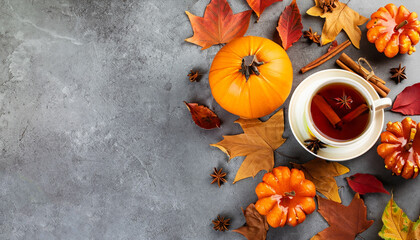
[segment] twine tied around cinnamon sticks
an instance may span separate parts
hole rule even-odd
[[[389,88],[385,86],[385,81],[375,75],[371,66],[366,59],[362,58],[358,59],[357,63],[350,58],[347,54],[343,53],[342,53],[338,60],[336,62],[340,67],[344,69],[357,74],[368,81],[371,85],[378,93],[381,97],[386,97],[390,91],[390,89]],[[363,61],[370,67],[371,71],[370,71],[363,67],[361,63]]]
[[[370,64],[365,58],[361,57],[360,57],[357,62],[358,62],[359,67],[360,71],[361,71],[365,72],[361,62],[363,61],[363,62],[367,64],[370,69],[370,72],[367,73],[366,81],[367,80],[369,81],[374,75],[375,77],[374,71],[371,65]],[[376,81],[377,83],[377,80]]]

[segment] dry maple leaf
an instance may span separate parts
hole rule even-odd
[[[341,31],[344,30],[353,44],[356,48],[360,48],[361,32],[358,26],[363,24],[369,19],[360,15],[355,11],[342,2],[336,2],[337,7],[331,12],[327,12],[323,13],[323,11],[319,6],[318,0],[315,0],[316,5],[308,10],[306,14],[313,16],[318,16],[325,19],[324,27],[323,27],[321,39],[322,40],[321,44],[324,45],[330,42],[332,42]]]
[[[416,240],[420,239],[420,216],[417,222],[412,222],[398,205],[394,202],[393,195],[384,210],[382,217],[382,221],[384,225],[378,235],[384,239],[412,240]]]
[[[261,14],[262,14],[265,9],[266,8],[276,2],[282,1],[284,0],[247,0],[248,5],[251,7],[251,8],[256,14],[259,20]]]
[[[296,0],[293,0],[289,6],[287,6],[280,16],[278,23],[277,30],[282,41],[282,46],[286,51],[294,43],[300,39],[303,33],[302,32],[303,26],[301,22],[301,16],[300,11],[296,3]]]
[[[349,206],[345,206],[339,203],[317,196],[318,204],[318,211],[326,220],[330,226],[317,234],[310,240],[329,240],[333,239],[348,240],[354,240],[357,235],[361,233],[367,229],[373,224],[374,220],[367,220],[367,210],[363,200],[360,197],[357,192]]]
[[[196,103],[188,103],[184,101],[191,114],[192,118],[196,125],[202,128],[207,129],[212,129],[220,126],[221,123],[220,120],[216,114],[208,108],[204,106],[200,105]]]
[[[314,183],[318,192],[322,194],[328,199],[341,203],[341,199],[338,192],[338,187],[334,177],[342,175],[350,171],[348,168],[336,162],[328,162],[321,159],[317,158],[313,160],[304,164],[298,164],[292,163],[293,167],[302,170],[304,173],[306,178]]]
[[[246,32],[248,28],[252,11],[252,10],[245,11],[240,13],[234,14],[226,0],[212,0],[207,6],[203,17],[196,16],[187,11],[186,11],[192,26],[194,33],[192,37],[185,39],[185,41],[193,43],[202,47],[202,50],[206,49],[216,44],[226,43],[238,37],[242,37]]]
[[[267,230],[268,232],[269,228],[267,221],[266,216],[262,216],[256,209],[254,204],[250,204],[246,209],[245,211],[243,210],[244,215],[246,220],[246,225],[234,230],[233,231],[241,234],[247,238],[249,240],[266,240]]]
[[[264,123],[257,119],[239,119],[234,122],[240,124],[244,132],[243,134],[231,136],[224,136],[223,140],[215,144],[210,144],[210,145],[218,148],[224,152],[229,156],[229,160],[239,156],[246,156],[236,175],[233,183],[246,178],[255,176],[259,171],[264,170],[268,172],[272,170],[274,166],[274,155],[273,151],[282,145],[287,140],[282,137],[284,130],[284,112],[282,108],[268,120]]]

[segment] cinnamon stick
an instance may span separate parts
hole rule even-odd
[[[374,85],[377,87],[374,87],[382,97],[386,97],[390,91],[391,90],[382,83],[381,82],[374,80],[378,78],[376,75],[368,79],[368,73],[363,70],[357,63],[350,58],[347,54],[343,53],[340,57],[339,60],[355,72],[373,84],[372,86]],[[383,91],[378,91],[378,87],[381,90]]]
[[[321,65],[339,53],[352,44],[351,43],[349,40],[346,40],[346,41],[342,43],[336,47],[332,50],[323,55],[305,66],[306,67],[301,68],[301,73],[304,73],[312,69]]]
[[[337,124],[341,122],[341,120],[340,118],[326,101],[321,95],[318,94],[313,97],[313,102],[319,109],[323,114],[329,121],[333,126],[335,128]]]
[[[381,97],[386,97],[388,94],[380,88],[373,83],[374,82],[369,81],[368,82],[376,91]],[[341,61],[339,60],[341,59],[337,59],[336,61],[337,65],[344,69],[345,70],[355,73],[355,72],[346,65]]]
[[[353,73],[356,73],[348,67],[342,62],[338,59],[336,60],[336,64],[345,70],[349,71]]]
[[[369,109],[369,107],[365,104],[361,104],[355,109],[349,113],[345,115],[342,119],[343,124],[344,123],[348,123],[355,119],[356,118]]]

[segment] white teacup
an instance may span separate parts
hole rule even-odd
[[[348,78],[338,77],[332,77],[334,78],[329,78],[322,81],[318,81],[316,85],[312,86],[312,93],[307,99],[305,103],[305,110],[304,115],[307,127],[309,128],[310,134],[319,140],[328,145],[333,146],[346,146],[366,138],[369,131],[373,128],[375,116],[375,112],[391,106],[393,101],[389,98],[385,98],[374,100],[365,87],[356,81]],[[311,105],[312,99],[319,90],[325,86],[338,83],[341,83],[349,85],[359,92],[365,99],[369,108],[370,113],[369,118],[367,125],[365,129],[360,135],[355,138],[348,140],[341,141],[332,139],[327,137],[316,128],[313,122],[311,114]]]

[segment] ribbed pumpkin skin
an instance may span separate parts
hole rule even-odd
[[[292,87],[293,77],[293,71],[291,62],[287,54],[283,48],[271,40],[260,37],[250,36],[235,39],[224,46],[216,55],[213,61],[209,75],[209,83],[214,97],[221,107],[234,114],[244,118],[258,118],[269,114],[282,105],[288,96]],[[261,75],[251,74],[247,81],[245,77],[239,70],[241,69],[242,59],[250,55],[255,55],[258,61],[265,63],[257,67]]]
[[[306,219],[306,215],[311,214],[316,208],[314,199],[316,192],[315,185],[309,180],[305,179],[304,173],[300,170],[296,169],[291,170],[287,167],[281,166],[273,169],[273,171],[265,174],[263,177],[263,181],[257,185],[255,191],[258,197],[258,200],[255,205],[256,208],[259,213],[267,217],[267,221],[271,227],[282,227],[286,224],[293,226],[295,226],[301,223]]]
[[[420,20],[419,22],[417,13],[408,11],[404,6],[397,7],[395,4],[389,4],[384,7],[379,8],[378,11],[371,15],[371,19],[366,26],[368,30],[367,35],[368,41],[375,44],[376,47],[379,52],[384,52],[387,57],[391,58],[397,55],[398,53],[403,54],[407,53],[412,54],[415,50],[415,45],[420,41]],[[405,20],[409,23],[395,31],[395,27]]]
[[[416,122],[408,117],[401,122],[389,122],[387,125],[386,131],[381,134],[381,143],[377,149],[378,154],[384,159],[385,165],[386,168],[391,170],[394,174],[399,175],[406,179],[415,178],[419,175],[420,167],[420,122],[416,127]],[[405,146],[409,141],[410,133],[413,128],[417,129],[410,149],[406,149]]]

